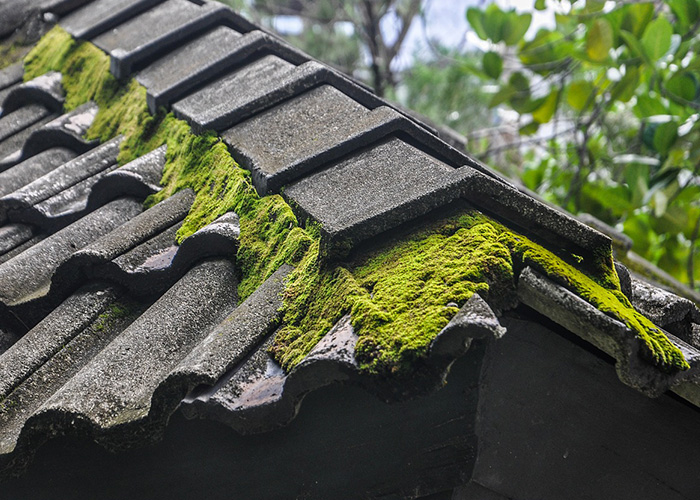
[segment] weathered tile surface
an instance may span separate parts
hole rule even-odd
[[[94,0],[94,1],[62,18],[61,25],[64,29],[76,38],[89,39],[129,19],[133,16],[157,4],[163,0]]]
[[[348,249],[348,245],[368,238],[428,212],[460,197],[459,186],[472,171],[468,167],[456,169],[438,161],[416,148],[396,138],[392,138],[372,146],[359,153],[290,185],[285,189],[284,196],[299,207],[307,215],[320,223],[330,246]]]
[[[194,127],[200,130],[225,128],[230,122],[245,119],[253,110],[259,108],[259,101],[265,101],[271,87],[284,75],[294,69],[294,65],[275,56],[266,56],[221,78],[174,104],[173,109],[177,117],[187,120]]]
[[[94,38],[93,43],[111,55],[110,71],[118,78],[130,77],[132,66],[176,45],[180,41],[213,24],[227,11],[224,6],[215,2],[205,2],[201,4],[187,0],[168,0],[148,10],[136,17]]]

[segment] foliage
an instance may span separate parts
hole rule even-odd
[[[521,138],[515,145],[527,144],[521,180],[529,188],[572,211],[591,213],[609,224],[619,226],[634,240],[634,250],[692,286],[700,276],[700,259],[695,250],[700,222],[700,187],[697,174],[700,167],[700,37],[700,2],[696,0],[670,0],[651,2],[624,2],[539,0],[535,7],[556,10],[555,25],[525,37],[532,15],[503,10],[493,3],[483,9],[471,7],[466,14],[476,34],[491,45],[482,57],[482,72],[471,72],[486,83],[498,85],[489,102],[490,107],[505,106],[517,113]]]
[[[431,60],[418,60],[401,75],[400,91],[389,96],[406,107],[420,113],[436,123],[446,125],[464,135],[482,128],[491,121],[491,111],[483,104],[488,95],[483,91],[480,77],[473,75],[479,69],[475,67],[473,54],[461,54],[457,51],[438,47],[436,57]]]
[[[394,62],[405,40],[411,25],[421,9],[421,0],[270,0],[252,0],[248,3],[244,0],[219,0],[243,12],[260,24],[275,28],[277,20],[291,17],[301,21],[303,27],[300,34],[286,36],[293,44],[313,56],[336,67],[346,73],[371,82],[377,94],[381,95],[393,89],[397,82],[397,72]]]

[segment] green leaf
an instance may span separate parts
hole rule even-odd
[[[546,97],[544,101],[532,114],[534,121],[540,124],[549,122],[555,113],[558,104],[559,90],[554,90]]]
[[[503,63],[502,59],[498,53],[492,52],[486,52],[483,57],[482,62],[484,73],[490,77],[490,78],[497,79],[500,77],[503,67]]]
[[[546,9],[546,4],[545,0],[536,0],[534,6],[536,10],[541,11]]]
[[[647,64],[652,64],[639,39],[629,32],[622,29],[619,34],[626,44],[630,50],[630,52],[633,56],[642,58]]]
[[[654,7],[653,2],[626,4],[623,8],[624,12],[622,21],[619,29],[629,32],[637,38],[641,37],[645,29],[653,17],[654,11]]]
[[[582,14],[590,14],[597,13],[603,10],[606,2],[605,0],[587,0],[585,6],[581,11]]]
[[[497,43],[504,40],[504,29],[507,23],[508,18],[507,14],[500,9],[497,4],[491,2],[485,10],[482,18],[483,28],[488,38],[495,43]]]
[[[611,94],[611,100],[618,100],[622,102],[627,102],[634,96],[640,81],[638,68],[634,66],[630,66],[626,68],[626,72],[622,79],[614,84]]]
[[[673,28],[669,22],[665,17],[659,17],[648,24],[641,40],[641,44],[649,60],[655,63],[658,59],[665,55],[671,46],[671,37],[673,33]]]
[[[592,61],[599,62],[604,61],[608,56],[613,44],[613,32],[610,24],[605,18],[599,18],[594,21],[593,25],[589,28],[586,39],[586,54]]]
[[[487,40],[488,36],[484,28],[483,22],[484,14],[479,8],[471,7],[467,9],[466,17],[471,27],[478,36],[483,40]]]
[[[525,125],[520,128],[519,131],[520,135],[532,135],[536,133],[539,127],[539,123],[532,121]]]
[[[637,103],[634,109],[639,118],[646,118],[652,116],[667,114],[667,111],[659,96],[653,97],[648,94],[642,94],[637,97]]]
[[[667,2],[679,22],[683,27],[687,27],[695,23],[700,15],[700,13],[697,2],[694,0],[667,0]]]
[[[595,90],[592,83],[584,80],[580,80],[570,84],[567,91],[567,103],[576,111],[582,111],[587,105],[589,106],[595,101],[591,96]]]
[[[511,85],[507,85],[500,88],[492,97],[488,104],[489,108],[495,107],[511,99],[516,92],[516,91]]]
[[[507,13],[507,20],[502,30],[503,39],[508,46],[515,45],[521,41],[529,28],[532,19],[532,15],[528,13],[524,14],[519,14],[514,10]]]
[[[659,124],[654,133],[653,142],[654,149],[662,155],[667,154],[669,150],[676,140],[678,136],[678,128],[677,124],[671,121],[666,123]]]
[[[666,83],[665,86],[668,91],[675,96],[686,101],[693,101],[696,95],[697,89],[697,78],[692,73],[686,72],[674,74]]]

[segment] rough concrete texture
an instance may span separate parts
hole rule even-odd
[[[235,290],[236,282],[233,265],[228,260],[214,260],[200,263],[190,271],[41,407],[42,420],[49,422],[53,420],[51,414],[69,414],[84,422],[89,422],[97,432],[112,427],[118,432],[119,425],[146,418],[150,410],[153,393],[170,372],[205,336],[208,329],[220,321],[235,305]],[[171,412],[177,406],[179,399],[169,401]],[[169,414],[152,417],[166,420]]]
[[[36,123],[45,117],[49,116],[50,112],[46,107],[40,104],[29,104],[12,112],[4,113],[0,119],[0,142]]]
[[[472,339],[479,338],[491,338],[500,339],[506,332],[505,328],[500,323],[497,317],[485,301],[476,293],[470,297],[446,326],[431,343],[429,355],[447,357],[453,359],[464,354],[471,344]]]
[[[6,262],[0,266],[0,301],[9,306],[17,304],[45,295],[48,291],[50,281],[59,265],[64,262],[77,250],[87,245],[140,213],[142,209],[140,203],[134,199],[124,198],[112,202],[68,226]]]
[[[33,228],[31,226],[24,224],[7,224],[0,226],[0,255],[4,256],[9,252],[19,246],[23,243],[31,239],[34,234]]]
[[[45,175],[61,165],[75,158],[76,154],[71,150],[66,148],[56,147],[40,153],[0,173],[0,197],[7,195],[23,187],[37,179]]]
[[[109,31],[103,33],[92,40],[94,44],[111,55],[110,70],[118,79],[129,78],[133,66],[144,63],[158,54],[173,47],[183,40],[218,22],[227,10],[224,6],[216,2],[205,2],[199,3],[186,0],[167,0],[159,4]]]
[[[350,317],[345,315],[328,333],[300,364],[288,375],[261,349],[211,390],[189,401],[189,407],[182,409],[188,415],[215,419],[245,434],[265,431],[285,425],[295,417],[306,394],[330,384],[353,379],[357,383],[358,369],[354,356],[354,348],[358,338],[350,324]]]
[[[700,339],[697,337],[694,326],[700,324],[700,312],[695,304],[688,299],[682,298],[664,290],[637,279],[633,279],[631,283],[631,300],[634,306],[657,325],[670,331],[695,347],[700,348]]]
[[[275,82],[284,74],[291,71],[295,66],[275,56],[270,55],[256,61],[216,80],[174,104],[173,109],[176,117],[186,120],[194,129],[199,131],[210,128],[219,129],[227,128],[233,121],[245,119],[252,109],[259,109],[258,101],[265,100]]]
[[[57,117],[57,114],[49,114],[37,122],[16,133],[0,143],[0,172],[1,172],[25,159],[22,153],[22,149],[27,139],[37,130]]]
[[[10,194],[0,198],[0,221],[5,217],[22,217],[21,212],[26,211],[32,212],[36,211],[35,205],[50,199],[75,186],[106,170],[116,168],[116,159],[122,138],[118,137],[66,163]],[[81,191],[79,185],[76,189],[86,196],[89,191]]]
[[[150,109],[153,113],[161,106],[169,107],[171,103],[185,96],[188,92],[250,59],[256,54],[271,54],[294,64],[300,64],[309,60],[309,56],[268,33],[258,30],[247,33],[241,37],[237,31],[225,26],[220,26],[191,42],[173,51],[152,64],[138,74],[136,79],[148,89],[147,100]]]
[[[456,169],[436,160],[418,149],[396,138],[392,138],[374,145],[327,168],[288,186],[284,192],[285,198],[302,211],[303,216],[309,217],[321,223],[325,243],[331,252],[349,250],[349,245],[376,235],[457,199],[460,195],[460,183],[473,171],[468,167]]]
[[[240,48],[241,33],[225,26],[217,26],[186,44],[170,52],[147,67],[136,75],[137,81],[148,89],[149,101],[149,107],[153,113],[161,106],[167,106],[173,99],[221,72],[227,68],[226,64],[231,54],[235,54]]]
[[[109,29],[114,27],[162,1],[160,0],[96,0],[77,10],[70,13],[61,19],[60,23],[63,28],[77,39],[90,39]]]
[[[242,363],[248,355],[256,351],[273,330],[279,321],[285,280],[292,268],[285,265],[268,278],[258,289],[212,330],[172,371],[165,385],[171,384],[176,385],[184,383],[194,387],[203,385],[214,386],[228,371]]]
[[[99,178],[91,190],[87,203],[88,207],[97,207],[120,195],[127,195],[143,199],[161,189],[160,182],[165,162],[165,156],[166,146],[162,146],[110,172],[103,177]]]
[[[0,439],[0,476],[5,475],[9,467],[21,467],[31,456],[33,451],[32,446],[42,442],[62,429],[36,432],[36,427],[26,424],[41,407],[46,400],[59,389],[124,329],[142,310],[139,306],[129,305],[132,309],[115,315],[115,308],[124,306],[118,300],[106,302],[104,310],[84,323],[65,344],[24,379],[6,398],[4,407],[0,411],[0,427],[2,431]],[[74,314],[79,315],[83,314],[82,309],[73,309]],[[93,292],[97,293],[101,290],[96,285]]]
[[[98,108],[94,102],[88,102],[68,113],[64,114],[35,130],[29,135],[21,149],[20,161],[53,147],[66,147],[82,155],[97,145],[97,141],[87,141],[84,136],[98,112]]]
[[[364,130],[363,118],[369,113],[368,109],[329,85],[325,85],[312,90],[241,123],[223,132],[222,137],[233,151],[234,156],[240,165],[252,172],[254,183],[259,193],[266,194],[270,191],[278,191],[282,185],[308,173],[320,165],[341,155],[342,151],[329,156],[326,151],[348,140],[352,135]],[[264,142],[257,139],[263,136],[268,137]]]
[[[0,70],[0,89],[3,90],[11,86],[22,82],[24,73],[23,66],[22,62],[18,62]]]
[[[115,291],[110,288],[93,286],[81,289],[67,299],[9,349],[0,356],[0,398],[7,398],[13,390],[49,359],[98,316],[115,298]]]
[[[1,106],[1,112],[3,116],[12,112],[24,106],[28,103],[32,103],[41,104],[53,112],[59,112],[63,109],[64,93],[61,83],[62,75],[56,71],[51,71],[18,86],[8,93],[4,99]]]
[[[72,259],[77,263],[79,261],[86,265],[91,262],[99,262],[111,260],[146,241],[166,229],[184,219],[188,212],[194,199],[194,193],[190,190],[183,190],[169,198],[149,209],[82,249],[76,252]]]

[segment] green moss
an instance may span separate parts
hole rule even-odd
[[[283,310],[285,325],[270,350],[287,370],[296,365],[344,314],[351,313],[353,325],[359,337],[355,353],[362,369],[371,373],[407,374],[415,363],[425,356],[432,340],[474,292],[497,304],[513,292],[514,265],[532,265],[605,312],[627,324],[644,343],[650,359],[665,371],[688,368],[682,355],[656,326],[634,310],[621,292],[609,251],[594,256],[595,275],[586,275],[573,264],[582,258],[571,255],[572,264],[477,212],[468,212],[436,222],[413,234],[341,265],[330,267],[319,253],[320,235],[316,227],[301,228],[290,207],[278,195],[259,198],[251,183],[249,172],[239,168],[215,133],[193,134],[188,125],[169,114],[150,115],[146,106],[145,89],[133,80],[121,86],[109,73],[109,58],[92,44],[75,41],[61,28],[53,28],[25,58],[25,79],[31,79],[53,69],[63,74],[67,110],[94,99],[100,111],[86,136],[104,141],[120,134],[124,136],[118,161],[125,163],[165,143],[168,147],[161,191],[147,200],[149,206],[184,188],[192,188],[197,196],[177,236],[179,242],[230,209],[240,216],[241,231],[240,244],[236,258],[241,274],[238,294],[244,299],[285,262],[296,265],[286,289]]]
[[[386,373],[399,374],[408,372],[417,360],[425,356],[431,342],[472,294],[477,292],[493,300],[513,290],[513,270],[510,252],[493,226],[470,213],[426,228],[393,244],[370,253],[344,267],[325,269],[318,255],[318,243],[314,242],[312,249],[292,275],[286,293],[284,311],[284,326],[272,351],[287,370],[297,364],[343,314],[351,312],[353,326],[359,337],[356,349],[356,357],[362,369],[372,373]]]
[[[101,332],[112,327],[118,320],[130,316],[132,313],[132,308],[126,303],[117,301],[109,305],[106,310],[101,313],[96,319],[92,325],[92,330],[95,332]]]
[[[523,237],[503,229],[504,234],[508,234],[511,249],[523,262],[544,273],[550,278],[572,291],[601,311],[619,320],[632,330],[644,344],[647,355],[661,369],[668,372],[688,369],[689,365],[678,348],[670,342],[666,335],[647,318],[634,309],[627,297],[620,290],[619,278],[611,265],[612,272],[596,277],[590,277],[544,248]]]
[[[292,275],[286,292],[284,308],[284,325],[271,351],[287,370],[304,358],[313,347],[343,314],[350,313],[358,338],[356,357],[362,369],[371,373],[405,373],[420,359],[426,355],[431,342],[472,294],[477,292],[493,304],[512,291],[514,267],[532,266],[577,294],[602,311],[623,322],[642,340],[651,361],[665,371],[683,370],[689,367],[681,353],[653,323],[635,310],[620,290],[619,281],[610,256],[596,255],[598,272],[594,276],[585,274],[576,267],[525,237],[475,211],[437,222],[418,232],[347,265],[325,269],[318,256],[318,245],[315,241],[310,251]]]

